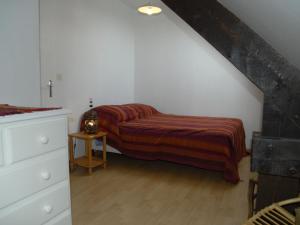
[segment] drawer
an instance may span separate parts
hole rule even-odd
[[[67,210],[61,214],[54,218],[50,221],[44,224],[45,225],[72,225],[72,221],[70,208],[69,210]]]
[[[273,157],[274,160],[299,160],[300,162],[300,141],[277,141],[274,146],[276,149],[276,153]]]
[[[66,148],[44,156],[37,157],[33,159],[24,161],[22,163],[16,164],[0,170],[0,190],[1,196],[0,205],[0,209],[12,203],[24,198],[63,180],[68,179],[68,157]]]
[[[69,197],[70,195],[68,182],[63,182],[31,197],[22,201],[15,205],[4,210],[0,211],[0,224],[11,225],[40,225],[50,220],[64,211],[70,208],[70,201]]]
[[[20,123],[17,125],[8,126],[3,129],[4,150],[7,155],[7,163],[9,164],[48,152],[67,146],[67,122],[65,118],[61,118],[57,119],[51,119],[35,121]]]
[[[252,158],[265,159],[270,159],[276,155],[276,152],[278,149],[276,145],[276,141],[272,139],[265,139],[257,138],[259,139],[254,139],[252,145],[252,150],[251,155],[252,153]]]
[[[300,142],[299,140],[291,139],[283,139],[285,138],[280,139],[254,138],[253,140],[252,153],[252,157],[255,158],[262,159],[283,160],[295,160],[295,159],[300,161]]]
[[[259,137],[254,137],[253,139],[251,163],[251,167],[252,171],[256,171],[261,173],[273,175],[277,175],[291,177],[300,177],[300,140],[281,138],[275,139]]]
[[[256,171],[263,174],[277,175],[278,176],[291,177],[300,178],[300,161],[294,160],[282,160],[284,161],[276,160],[257,160],[257,159],[252,161],[252,170]]]

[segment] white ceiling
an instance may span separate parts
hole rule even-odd
[[[217,0],[222,4],[256,32],[280,53],[291,63],[300,68],[300,0]]]

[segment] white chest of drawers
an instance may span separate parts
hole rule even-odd
[[[71,214],[70,191],[68,167],[67,134],[67,117],[68,111],[64,110],[47,111],[0,117],[0,225],[39,225],[43,224],[52,225],[72,225]]]

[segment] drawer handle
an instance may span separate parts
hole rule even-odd
[[[289,170],[290,174],[295,175],[297,173],[297,169],[295,167],[291,167]]]
[[[41,179],[48,180],[51,178],[51,173],[46,171],[45,172],[41,172],[40,176],[43,178]]]
[[[267,148],[270,150],[273,150],[274,147],[273,144],[268,144]]]
[[[40,137],[40,142],[43,144],[48,144],[49,142],[49,138],[45,136],[41,136],[43,137]]]
[[[44,213],[45,211],[48,215],[49,214],[53,211],[53,207],[50,205],[46,205],[43,207]]]

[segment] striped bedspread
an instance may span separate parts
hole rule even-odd
[[[27,107],[23,107],[13,106],[6,104],[0,104],[0,116],[5,116],[17,114],[30,113],[40,111],[44,111],[60,109],[61,108],[45,108]]]
[[[108,132],[109,143],[125,154],[134,157],[151,160],[165,160],[173,162],[185,164],[211,170],[223,171],[225,179],[235,183],[239,181],[238,164],[242,157],[246,155],[245,139],[245,135],[242,121],[238,119],[206,117],[186,116],[163,114],[159,112],[150,106],[139,104],[128,104],[117,106],[101,106],[95,108],[99,117],[101,129]]]

